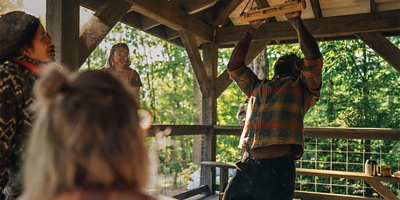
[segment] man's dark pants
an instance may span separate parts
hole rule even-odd
[[[236,164],[237,168],[235,173],[227,187],[224,193],[223,200],[293,200],[295,179],[296,174],[295,171],[295,165],[293,156],[262,160],[256,160],[249,157],[244,158]]]

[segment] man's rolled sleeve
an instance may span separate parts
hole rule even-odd
[[[243,65],[243,66],[231,71],[229,69],[228,71],[230,78],[231,79],[235,82],[243,93],[248,97],[250,97],[257,83],[260,81],[256,75],[245,65]]]

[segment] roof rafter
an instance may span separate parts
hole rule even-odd
[[[128,11],[131,5],[123,0],[118,0],[117,4],[115,0],[107,0],[96,12],[85,25],[84,24],[80,30],[79,43],[79,65],[82,65],[86,59],[92,52],[100,43],[109,32]]]
[[[212,36],[212,31],[210,27],[205,23],[191,15],[185,12],[185,11],[174,6],[165,1],[159,0],[125,0],[133,5],[131,9],[145,16],[161,23],[177,31],[186,30],[194,34],[198,41],[202,42],[201,43],[210,41]]]
[[[381,34],[377,32],[373,32],[375,33],[362,33],[356,34],[358,38],[359,38],[385,60],[398,71],[400,72],[400,52],[399,48],[394,45],[386,38]]]
[[[400,10],[394,10],[377,13],[360,14],[351,16],[328,17],[309,20],[304,18],[303,22],[315,38],[324,38],[344,36],[353,36],[357,33],[383,31],[400,31],[400,25],[398,22],[398,14]],[[272,22],[263,24],[255,37],[256,40],[269,40],[273,41],[284,40],[297,40],[297,34],[289,22],[283,21],[285,22]],[[231,27],[223,27],[217,28],[216,42],[221,46],[236,43],[241,37],[248,27],[246,24],[241,26]]]
[[[312,8],[313,13],[315,18],[320,18],[322,17],[322,13],[319,0],[310,0],[310,1]]]
[[[214,15],[214,20],[212,24],[212,26],[215,26],[224,25],[228,19],[230,13],[232,12],[240,5],[243,0],[221,0],[214,6],[214,10],[213,12],[215,16]]]
[[[178,32],[180,33],[184,45],[186,49],[189,58],[193,67],[193,70],[195,74],[200,87],[200,89],[204,97],[208,97],[210,94],[209,87],[209,83],[210,81],[205,70],[204,64],[201,58],[201,56],[193,34],[187,31],[183,30]]]

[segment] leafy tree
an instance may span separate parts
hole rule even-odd
[[[23,0],[3,0],[1,1],[0,2],[0,14],[23,8]]]

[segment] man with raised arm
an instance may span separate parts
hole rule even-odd
[[[231,78],[249,99],[246,121],[240,140],[239,148],[244,149],[242,158],[237,164],[237,169],[224,193],[223,200],[245,200],[249,199],[260,200],[292,200],[294,195],[295,175],[295,160],[302,157],[304,146],[304,140],[303,136],[304,130],[303,120],[306,113],[319,99],[322,82],[321,71],[323,63],[323,58],[320,52],[316,41],[306,28],[300,17],[302,12],[286,13],[286,17],[297,32],[301,50],[304,55],[303,59],[292,53],[282,55],[276,62],[274,66],[275,77],[271,80],[260,80],[244,63],[251,41],[264,20],[250,22],[249,27],[242,38],[235,47],[233,51],[227,67]]]

